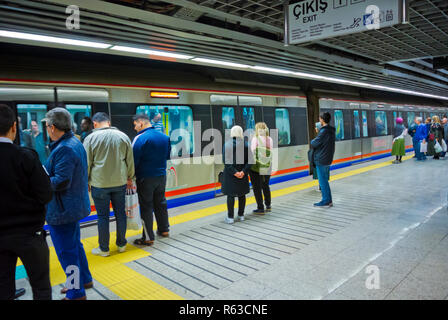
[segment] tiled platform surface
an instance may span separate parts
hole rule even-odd
[[[255,300],[272,299],[448,299],[448,212],[446,207],[448,191],[448,160],[417,162],[411,158],[399,165],[390,165],[331,182],[334,208],[315,208],[311,205],[320,199],[320,193],[313,187],[273,199],[273,211],[263,216],[246,215],[246,221],[228,225],[223,222],[224,213],[173,226],[170,238],[156,240],[154,247],[145,248],[151,255],[125,263],[126,266],[184,299],[251,299]],[[95,288],[87,291],[89,299],[123,299],[95,278]],[[369,266],[376,266],[379,273],[379,288],[368,289],[366,284],[372,276],[367,272]],[[20,299],[31,299],[30,289],[25,279],[17,281],[17,287],[27,287],[27,294]],[[143,290],[138,283],[129,281],[128,286],[133,291]],[[62,285],[56,285],[53,299],[61,298],[59,291]],[[220,198],[209,203],[223,203],[226,199]],[[82,233],[95,233],[95,227]],[[251,212],[253,205],[249,205],[245,213]],[[339,171],[332,172],[336,178]],[[302,178],[295,183],[304,183]],[[129,238],[130,242],[137,236]]]

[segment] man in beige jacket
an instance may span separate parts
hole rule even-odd
[[[127,135],[110,125],[110,118],[106,113],[100,112],[94,115],[92,119],[95,128],[91,134],[85,139],[84,144],[87,153],[89,185],[91,188],[91,193],[97,211],[98,221],[98,225],[99,247],[92,249],[92,255],[109,256],[109,241],[110,237],[109,230],[110,202],[112,202],[113,211],[116,218],[116,243],[119,252],[124,252],[127,243],[126,236],[126,229],[125,196],[127,187],[131,187],[135,174],[133,152],[130,140]]]

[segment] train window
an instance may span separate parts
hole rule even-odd
[[[397,117],[398,117],[403,118],[403,114],[402,112],[398,112],[398,116],[397,116],[397,112],[395,111],[393,112],[394,120],[394,124],[396,121]]]
[[[367,115],[367,111],[362,111],[362,119],[363,133],[363,137],[368,137],[368,128]]]
[[[251,105],[253,106],[262,105],[262,99],[261,97],[251,96],[238,96],[238,103],[240,106],[243,105]]]
[[[251,135],[254,132],[255,128],[255,119],[254,108],[248,107],[244,107],[243,110],[243,118],[244,130],[248,130]]]
[[[44,118],[47,111],[47,105],[43,104],[18,104],[17,107],[19,126],[19,136],[22,146],[28,147],[34,149],[37,153],[42,164],[44,164],[48,157],[50,152],[48,147],[49,143],[49,138],[47,137],[46,128],[42,122],[43,117]]]
[[[73,132],[78,135],[82,135],[81,125],[82,119],[85,117],[90,117],[91,115],[92,106],[91,105],[71,104],[67,104],[65,107],[70,113],[72,117],[73,123]]]
[[[275,117],[276,129],[278,129],[278,138],[279,140],[278,145],[280,146],[285,145],[289,145],[291,142],[290,125],[289,117],[289,113],[287,109],[283,108],[279,108],[275,110]]]
[[[376,135],[378,136],[382,136],[387,135],[387,121],[386,112],[384,111],[375,111],[375,115]]]
[[[360,138],[360,125],[359,116],[359,112],[358,110],[354,110],[353,112],[354,122],[354,129],[355,127],[354,133],[354,137],[356,138]]]
[[[172,156],[183,156],[182,151],[185,150],[190,154],[194,154],[194,141],[193,118],[193,113],[191,107],[187,106],[172,106],[174,105],[166,106],[154,105],[150,106],[146,105],[142,105],[137,107],[136,113],[144,113],[148,115],[153,125],[161,131],[169,136],[171,140]]]
[[[408,112],[408,127],[410,127],[414,122],[415,117],[415,113],[413,112]]]
[[[235,125],[235,112],[233,107],[223,107],[222,110],[222,122],[223,130],[230,129]]]
[[[211,95],[210,98],[210,103],[213,105],[238,105],[238,98],[237,96],[225,95]]]
[[[341,110],[335,110],[334,113],[334,120],[336,132],[336,140],[343,140],[344,138],[344,128],[343,111]]]

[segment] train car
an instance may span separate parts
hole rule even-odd
[[[161,114],[165,132],[172,140],[172,160],[168,162],[166,194],[169,208],[209,199],[220,195],[219,173],[224,168],[221,162],[222,148],[217,133],[224,139],[230,128],[236,124],[241,125],[249,137],[257,122],[265,121],[270,129],[276,129],[276,161],[271,181],[272,184],[309,175],[307,153],[309,146],[308,126],[314,127],[313,123],[307,123],[307,100],[294,90],[264,87],[261,93],[248,86],[237,91],[221,89],[215,84],[201,88],[188,89],[155,84],[146,86],[96,84],[42,81],[35,84],[9,81],[0,84],[0,103],[5,103],[13,107],[17,114],[21,132],[16,142],[27,146],[24,136],[31,128],[33,120],[37,123],[47,149],[48,141],[42,120],[46,111],[56,106],[68,108],[74,120],[73,130],[79,135],[81,119],[101,111],[109,114],[113,125],[127,134],[132,141],[136,134],[133,129],[132,116],[138,113],[147,113],[151,119],[155,114]],[[330,112],[332,117],[331,123],[336,129],[336,150],[332,169],[389,156],[392,145],[392,130],[397,116],[402,116],[408,126],[417,115],[424,116],[434,114],[442,116],[443,108],[427,106],[394,105],[380,102],[342,100],[323,96],[319,101],[320,110]],[[408,151],[412,150],[412,141],[407,136],[405,145]],[[84,222],[95,220],[95,210]]]

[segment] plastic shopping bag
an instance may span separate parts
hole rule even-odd
[[[447,145],[444,139],[442,139],[442,150],[443,152],[447,152],[447,149],[448,151]]]
[[[135,187],[126,191],[125,200],[125,207],[127,219],[127,229],[132,230],[140,230],[142,227],[142,223],[140,215],[140,211],[138,199],[138,195]]]
[[[420,152],[422,153],[426,153],[427,151],[427,142],[421,142],[420,148]]]
[[[436,142],[434,146],[436,154],[437,153],[441,153],[443,150],[441,146],[437,140],[436,141]]]

